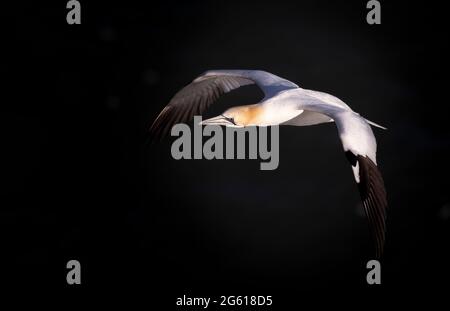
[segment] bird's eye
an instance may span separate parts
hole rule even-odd
[[[236,124],[233,117],[227,117],[223,115],[224,118],[228,121],[235,125],[236,125]]]
[[[236,125],[236,124],[233,117],[227,117],[226,119],[233,124]]]

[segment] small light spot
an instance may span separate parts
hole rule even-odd
[[[120,105],[120,98],[117,96],[108,96],[107,100],[106,101],[106,105],[110,110],[114,110],[114,111],[119,109]]]
[[[443,221],[448,221],[450,218],[450,203],[446,203],[439,209],[438,213],[438,217]]]
[[[99,29],[98,34],[100,39],[107,42],[116,40],[116,35],[114,29],[110,27],[103,27]]]
[[[143,76],[143,81],[144,83],[149,85],[153,85],[158,83],[160,77],[158,72],[152,69],[150,69],[146,71]]]

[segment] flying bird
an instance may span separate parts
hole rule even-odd
[[[232,127],[286,125],[297,126],[306,126],[331,122],[335,123],[346,156],[351,165],[375,244],[376,255],[379,259],[382,255],[385,239],[387,201],[383,178],[377,166],[376,155],[377,144],[370,125],[384,129],[387,129],[364,118],[354,111],[346,104],[335,96],[322,92],[304,89],[292,82],[267,72],[258,70],[213,70],[205,72],[175,94],[169,103],[160,113],[150,128],[150,133],[154,139],[159,139],[166,135],[174,124],[188,122],[196,115],[200,115],[222,95],[242,86],[255,84],[264,92],[264,98],[256,104],[232,107],[218,116],[202,121],[203,125],[221,125]]]

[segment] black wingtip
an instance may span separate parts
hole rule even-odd
[[[375,163],[368,157],[359,155],[356,157],[359,164],[359,173],[360,181],[358,185],[361,197],[368,220],[370,229],[372,234],[375,246],[375,256],[379,259],[383,257],[386,232],[386,222],[388,205],[386,192],[383,179],[379,170]]]

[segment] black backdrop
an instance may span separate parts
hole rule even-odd
[[[65,0],[58,5],[41,1],[33,3],[20,2],[4,10],[8,18],[1,62],[7,82],[2,96],[1,113],[3,163],[0,218],[6,283],[24,286],[35,283],[72,290],[66,283],[66,261],[77,258],[82,264],[82,288],[145,289],[149,299],[167,309],[175,308],[175,297],[185,295],[274,295],[277,304],[288,304],[309,289],[323,294],[340,289],[349,292],[394,292],[401,288],[445,288],[449,276],[448,251],[450,214],[448,100],[442,93],[448,89],[449,42],[444,8],[433,2],[419,6],[406,1],[382,1],[382,25],[370,26],[365,22],[365,1],[320,1],[267,2],[159,1],[136,2],[82,1],[82,25],[66,25]],[[280,128],[280,165],[276,171],[259,171],[259,160],[175,161],[170,157],[170,139],[153,147],[143,146],[149,125],[175,92],[205,70],[224,68],[264,69],[291,80],[304,87],[333,93],[367,118],[389,127],[389,131],[374,130],[379,143],[378,158],[388,191],[390,205],[386,248],[382,266],[382,286],[375,289],[365,284],[366,262],[372,257],[373,248],[365,218],[360,213],[359,196],[333,124],[299,128]],[[254,103],[262,97],[257,87],[246,87],[225,96],[206,115],[211,116],[233,105]]]

